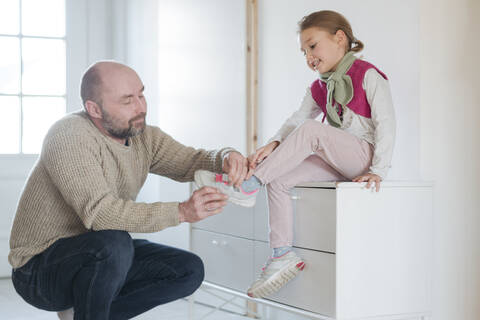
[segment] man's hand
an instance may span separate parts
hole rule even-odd
[[[372,183],[375,183],[376,191],[377,193],[380,189],[380,187],[381,177],[375,174],[371,173],[368,173],[363,175],[355,177],[352,181],[355,182],[367,182],[366,188],[369,189]]]
[[[220,192],[218,189],[210,187],[204,187],[193,192],[192,196],[186,201],[179,204],[179,218],[180,222],[187,222],[194,223],[212,215],[220,213],[223,209],[223,208],[227,203],[228,196]]]
[[[223,167],[223,171],[228,174],[229,178],[229,183],[239,187],[244,180],[247,175],[248,171],[248,161],[243,155],[235,151],[233,151],[228,153],[224,160]]]

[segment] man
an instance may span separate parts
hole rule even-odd
[[[242,155],[230,148],[213,151],[197,150],[180,144],[156,127],[145,125],[146,107],[143,84],[135,71],[122,64],[104,61],[95,64],[88,69],[82,79],[81,94],[85,110],[68,115],[54,124],[46,135],[40,156],[28,179],[19,203],[11,234],[9,261],[13,267],[12,280],[16,290],[27,302],[41,309],[59,312],[59,317],[82,319],[129,319],[154,307],[192,294],[200,285],[204,276],[202,260],[192,253],[142,240],[132,240],[128,232],[156,232],[183,222],[195,222],[220,212],[226,204],[227,197],[214,188],[206,187],[197,190],[187,201],[180,203],[175,202],[137,203],[135,199],[149,172],[165,176],[177,181],[192,181],[196,169],[203,169],[228,173],[232,183],[239,184],[247,174],[247,161]]]

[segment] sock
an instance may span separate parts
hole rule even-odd
[[[282,246],[284,247],[273,248],[273,253],[272,257],[274,258],[279,257],[283,255],[292,249],[292,247],[290,246]]]
[[[250,179],[246,180],[242,183],[241,188],[246,192],[250,192],[254,191],[258,189],[262,186],[262,184],[258,178],[254,175],[252,175],[252,176]]]

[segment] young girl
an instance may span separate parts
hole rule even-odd
[[[315,181],[334,181],[351,180],[357,182],[367,182],[367,189],[373,182],[378,192],[380,181],[384,179],[390,166],[395,137],[395,117],[387,76],[373,65],[353,55],[363,49],[363,43],[354,37],[350,24],[341,14],[331,11],[319,11],[304,17],[299,23],[299,34],[301,49],[310,68],[319,74],[319,78],[308,87],[300,108],[288,119],[268,144],[260,148],[249,157],[250,173],[240,187],[230,186],[225,176],[203,171],[197,172],[195,182],[200,186],[208,185],[216,187],[230,196],[231,201],[240,205],[253,206],[260,185],[266,185],[268,193],[270,233],[270,244],[273,249],[273,255],[267,262],[258,280],[247,290],[250,297],[264,297],[278,290],[304,268],[305,264],[291,249],[293,240],[293,210],[289,192],[291,188],[300,183]],[[313,120],[322,113],[325,124]]]

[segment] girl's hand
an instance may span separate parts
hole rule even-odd
[[[366,188],[369,189],[372,183],[375,183],[376,191],[377,193],[380,189],[380,187],[381,177],[375,174],[371,173],[368,173],[363,175],[355,177],[352,181],[355,182],[367,182]]]
[[[277,141],[273,141],[268,144],[256,150],[256,152],[252,154],[248,157],[249,166],[249,170],[247,175],[246,180],[250,178],[253,174],[256,167],[258,163],[262,162],[265,158],[273,152],[279,144],[279,142]]]

